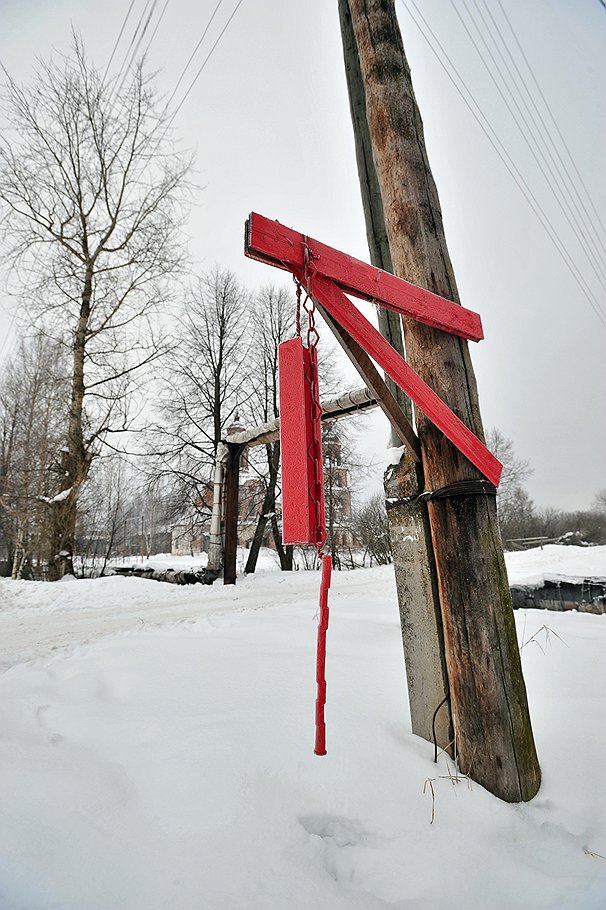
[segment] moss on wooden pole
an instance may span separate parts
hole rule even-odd
[[[494,498],[482,495],[428,502],[431,537],[435,556],[457,757],[461,770],[499,797],[512,802],[531,799],[540,787],[540,771],[532,732]],[[456,302],[460,302],[446,243],[438,195],[428,162],[421,117],[416,103],[393,0],[348,0],[365,92],[366,113],[394,274]],[[407,357],[413,368],[477,436],[483,437],[476,382],[466,341],[407,319],[404,328]],[[476,468],[417,410],[417,427],[421,445],[425,485],[431,490],[458,481],[479,478]]]

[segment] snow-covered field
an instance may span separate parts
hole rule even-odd
[[[606,616],[519,611],[516,617],[544,784],[531,804],[508,806],[457,774],[444,757],[434,766],[431,746],[410,733],[393,569],[389,567],[334,575],[328,661],[328,756],[313,756],[314,660],[318,575],[300,572],[289,576],[267,569],[230,587],[182,587],[119,577],[55,584],[0,581],[0,628],[3,673],[0,682],[0,910],[315,910],[459,910],[535,910],[546,908],[601,910],[606,907],[606,776],[603,771],[606,709]],[[606,576],[606,548],[556,554],[549,549],[511,555],[510,575],[574,577]]]

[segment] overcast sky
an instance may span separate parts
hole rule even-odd
[[[485,426],[497,426],[536,470],[527,487],[538,506],[586,508],[597,490],[606,487],[606,312],[604,271],[606,188],[603,159],[606,146],[606,11],[599,0],[488,0],[488,6],[547,125],[551,127],[576,195],[570,224],[553,194],[560,178],[551,176],[553,151],[537,151],[520,114],[522,102],[511,60],[508,83],[516,92],[509,111],[499,94],[496,45],[491,45],[492,63],[481,43],[490,22],[484,0],[417,0],[425,18],[422,27],[439,59],[449,58],[489,123],[494,144],[504,143],[510,170],[518,170],[541,209],[559,247],[559,252],[411,17],[412,0],[396,3],[425,127],[430,159],[441,199],[449,244],[463,304],[482,315],[486,340],[472,347]],[[285,280],[277,271],[243,259],[243,223],[249,211],[256,210],[359,257],[368,259],[344,76],[336,0],[244,0],[174,121],[185,142],[197,149],[198,180],[205,187],[191,221],[192,251],[201,270],[218,263],[235,271],[251,287]],[[47,57],[53,48],[67,50],[71,25],[81,32],[92,59],[104,69],[129,6],[128,0],[1,0],[0,59],[15,78],[28,80],[35,55]],[[216,0],[170,0],[148,54],[162,91],[171,92],[215,8]],[[224,0],[175,99],[180,100],[238,2]],[[363,448],[379,457],[388,435],[381,415],[376,414],[367,432]],[[111,70],[120,66],[145,0],[136,0]],[[15,328],[8,300],[2,299],[0,348],[9,353]],[[542,93],[557,122],[558,136],[540,97]],[[539,85],[526,72],[520,46]],[[494,82],[476,49],[485,54]],[[166,0],[156,0],[159,14]]]

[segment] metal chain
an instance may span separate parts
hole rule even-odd
[[[308,348],[315,347],[318,342],[320,337],[315,322],[315,303],[312,297],[306,291],[306,295],[303,306],[308,318],[307,343]]]
[[[301,300],[302,288],[300,283],[294,275],[293,280],[296,286],[296,336],[301,338]]]

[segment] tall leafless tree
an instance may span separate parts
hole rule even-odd
[[[4,252],[20,281],[20,290],[31,314],[70,346],[71,354],[69,409],[62,460],[61,497],[54,500],[48,527],[50,552],[66,557],[56,565],[71,571],[78,497],[93,459],[110,434],[128,427],[130,396],[143,367],[156,359],[161,348],[156,313],[170,295],[170,283],[183,264],[184,246],[178,230],[184,214],[190,159],[177,152],[169,130],[169,114],[161,107],[141,62],[119,88],[103,80],[86,56],[80,40],[75,36],[71,55],[40,63],[31,85],[21,86],[6,72],[0,107],[8,126],[0,140],[0,201],[4,230]]]
[[[492,428],[487,435],[487,446],[503,464],[503,470],[499,486],[497,503],[500,510],[506,508],[516,493],[516,488],[521,487],[534,471],[528,460],[519,458],[515,453],[513,440],[507,437],[497,428]]]
[[[279,416],[278,353],[278,345],[294,335],[295,329],[295,307],[293,297],[285,289],[266,286],[256,297],[253,313],[252,328],[253,340],[251,366],[255,375],[250,402],[250,418],[253,425],[265,423]],[[282,569],[292,570],[292,547],[283,546],[276,510],[280,461],[280,441],[264,445],[265,464],[259,465],[259,472],[263,480],[264,489],[256,526],[245,568],[247,574],[255,571],[258,556],[269,522]]]
[[[176,343],[168,358],[161,385],[160,417],[155,426],[151,461],[154,478],[170,482],[176,492],[173,498],[175,517],[197,520],[209,517],[208,495],[218,446],[239,408],[243,407],[250,396],[249,333],[250,310],[248,295],[230,271],[217,268],[200,278],[194,289],[185,298],[181,322],[175,333]]]

